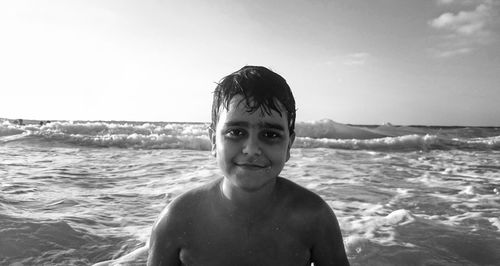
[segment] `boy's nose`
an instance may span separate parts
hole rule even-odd
[[[252,156],[257,155],[261,155],[262,150],[261,152],[260,144],[257,138],[255,137],[250,136],[245,142],[244,145],[242,152],[247,155],[251,155]]]

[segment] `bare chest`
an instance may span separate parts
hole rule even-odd
[[[291,265],[310,265],[310,248],[307,242],[306,232],[296,224],[291,223],[282,217],[270,217],[262,219],[247,219],[240,217],[227,217],[221,218],[213,217],[207,219],[191,231],[187,239],[185,246],[180,249],[180,259],[184,265]]]

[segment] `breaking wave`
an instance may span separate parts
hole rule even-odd
[[[41,143],[98,147],[109,147],[143,149],[175,149],[210,150],[210,143],[207,133],[208,123],[177,123],[157,122],[151,123],[129,122],[86,122],[58,121],[42,125],[36,124],[20,125],[4,120],[0,125],[0,144],[5,145],[18,142]],[[334,149],[406,151],[443,149],[474,150],[500,150],[500,128],[468,128],[408,127],[394,126],[389,124],[380,126],[355,126],[338,123],[328,120],[320,120],[311,122],[297,122],[296,127],[296,139],[293,148],[330,148]]]

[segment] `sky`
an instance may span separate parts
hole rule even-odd
[[[266,66],[284,77],[292,89],[297,103],[297,122],[330,119],[339,123],[370,124],[491,126],[500,126],[500,0],[209,0],[92,0],[1,0],[0,5],[0,117],[48,120],[107,120],[205,122],[210,120],[211,97],[216,84],[223,77],[246,65]]]

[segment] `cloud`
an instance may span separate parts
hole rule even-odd
[[[452,0],[437,0],[437,2],[439,5],[443,5],[452,4],[452,3],[457,1]]]
[[[484,4],[479,4],[474,11],[461,11],[456,14],[450,13],[445,13],[441,15],[437,18],[430,21],[429,24],[433,27],[437,29],[442,29],[451,31],[456,33],[460,35],[471,35],[485,30],[485,27],[489,19],[491,12],[491,7]]]
[[[465,11],[460,11],[456,13],[448,12],[442,14],[436,18],[429,21],[428,24],[440,33],[440,43],[435,50],[437,55],[446,57],[450,56],[470,53],[478,47],[492,42],[494,38],[494,29],[499,23],[497,6],[493,1],[483,0],[472,10]],[[442,3],[446,3],[457,2],[452,0],[438,0]],[[465,0],[460,3],[465,4]]]
[[[471,48],[463,47],[464,48],[447,49],[443,49],[435,53],[437,57],[450,57],[458,55],[466,54],[471,52]]]
[[[338,55],[333,57],[329,60],[325,62],[326,65],[331,66],[339,66],[343,65],[355,67],[360,67],[365,65],[368,64],[369,59],[374,58],[369,53],[363,52],[356,52],[350,54]]]
[[[488,1],[492,1],[490,0],[436,0],[436,3],[441,6],[452,5],[475,5]]]
[[[361,66],[366,64],[368,59],[370,56],[368,53],[360,52],[357,53],[350,54],[344,57],[343,63],[346,65],[355,66]]]

